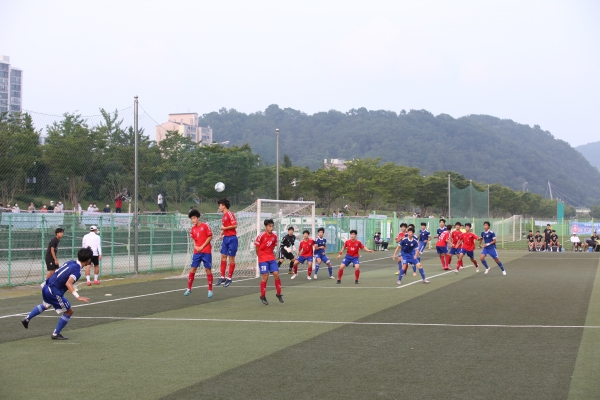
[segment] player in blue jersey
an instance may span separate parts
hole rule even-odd
[[[46,282],[42,289],[43,303],[35,307],[26,318],[20,321],[27,330],[31,319],[53,306],[58,314],[63,314],[60,318],[54,331],[50,337],[54,340],[65,340],[69,339],[59,334],[69,321],[73,313],[71,305],[65,296],[65,291],[70,291],[77,300],[85,302],[89,302],[89,298],[83,297],[78,294],[73,285],[81,277],[81,269],[90,264],[93,254],[90,247],[79,249],[78,256],[78,260],[71,260],[67,262],[54,273]]]
[[[506,275],[505,269],[502,263],[499,259],[496,247],[496,236],[494,232],[490,230],[490,224],[487,220],[484,223],[484,229],[479,240],[479,248],[482,248],[481,243],[483,240],[484,244],[483,249],[481,253],[480,259],[482,263],[486,269],[485,274],[489,273],[489,267],[484,259],[487,255],[491,256],[500,268],[502,270],[502,274]]]
[[[423,222],[422,224],[421,222],[421,228],[419,234],[419,253],[422,254],[427,244],[430,240],[430,236],[431,234],[427,229],[427,224]]]
[[[324,237],[324,228],[318,228],[318,235],[314,242],[314,248],[315,268],[314,279],[317,279],[317,275],[322,262],[326,263],[328,267],[329,277],[331,279],[335,279],[332,274],[332,265],[330,259],[327,257],[326,252],[327,241]]]
[[[401,248],[401,258],[399,261],[399,277],[397,283],[400,286],[402,278],[406,273],[408,268],[408,264],[412,264],[418,268],[422,278],[423,283],[429,283],[425,276],[425,274],[419,259],[419,249],[418,251],[419,244],[418,240],[414,236],[414,228],[410,227],[407,231],[407,237],[401,240],[392,258],[395,260],[398,248]]]

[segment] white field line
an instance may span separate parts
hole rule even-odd
[[[348,325],[383,326],[412,326],[435,327],[449,327],[486,328],[521,328],[536,329],[540,328],[549,329],[600,329],[600,326],[562,325],[515,325],[493,324],[459,324],[437,323],[399,322],[367,322],[345,321],[296,320],[233,319],[205,318],[176,318],[154,317],[103,317],[81,316],[75,316],[72,318],[83,319],[131,320],[156,321],[162,321],[211,322],[248,323],[299,324]],[[55,318],[54,316],[48,315],[40,315],[40,317]]]

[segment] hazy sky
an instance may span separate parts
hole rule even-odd
[[[310,113],[334,109],[342,111],[361,107],[390,110],[424,109],[457,117],[472,114],[487,114],[541,127],[574,146],[600,140],[597,122],[600,109],[600,1],[397,1],[310,1],[187,1],[181,0],[159,1],[51,1],[3,0],[0,6],[0,54],[10,56],[12,65],[24,69],[24,109],[51,114],[77,110],[85,115],[97,114],[100,107],[112,110],[129,106],[137,94],[143,107],[154,118],[164,123],[168,113],[194,111],[203,114],[225,107],[248,112],[263,110],[272,103]],[[225,140],[217,132],[214,139]]]

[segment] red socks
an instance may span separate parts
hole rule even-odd
[[[213,285],[213,277],[212,273],[209,275],[207,275],[208,289],[210,291],[212,291]]]
[[[296,264],[294,264],[293,269],[294,274],[297,274],[298,269],[298,265]]]
[[[457,268],[455,269],[459,270],[463,265],[463,264],[462,260],[458,260],[457,263]]]
[[[231,279],[232,279],[233,273],[235,269],[235,263],[230,263],[229,267],[228,278]]]
[[[220,266],[221,279],[226,277],[226,261],[224,260],[222,260]]]
[[[341,279],[343,275],[343,269],[339,269],[338,272],[338,280],[342,280]]]
[[[355,269],[355,280],[359,280],[360,272],[360,270],[359,269]]]
[[[473,260],[473,262],[476,268],[478,268],[478,263],[477,262]]]
[[[260,284],[261,297],[265,297],[266,295],[266,290],[267,282],[261,281]]]
[[[280,295],[281,293],[281,281],[280,279],[276,279],[275,282],[276,291],[277,295]]]
[[[445,257],[444,255],[440,255],[440,259],[443,269],[446,269]]]
[[[310,277],[312,274],[312,266],[308,268],[308,276]]]
[[[450,267],[452,256],[448,254],[446,256],[446,266],[449,270]]]
[[[190,272],[188,276],[188,289],[191,290],[192,288],[193,282],[195,278],[195,272]]]

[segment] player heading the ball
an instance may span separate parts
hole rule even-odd
[[[336,259],[339,259],[343,253],[345,249],[347,249],[347,253],[342,263],[338,272],[338,277],[337,284],[341,284],[341,279],[343,275],[344,268],[351,263],[354,265],[355,271],[355,284],[359,283],[360,270],[359,251],[360,249],[364,249],[368,252],[373,253],[373,251],[364,246],[360,241],[356,239],[357,231],[352,229],[350,232],[350,239],[345,242],[343,247]]]
[[[219,207],[219,211],[223,213],[222,220],[221,233],[220,237],[222,240],[220,270],[221,276],[217,282],[217,285],[224,283],[224,287],[228,287],[232,282],[232,278],[235,267],[235,258],[238,247],[238,238],[236,234],[237,222],[235,216],[230,210],[230,203],[227,198],[223,198],[216,201]],[[227,262],[229,260],[229,270],[226,276]]]
[[[184,295],[187,296],[191,293],[194,280],[197,269],[202,263],[204,265],[208,284],[208,296],[210,299],[213,295],[212,254],[212,249],[211,242],[213,234],[209,226],[205,223],[200,221],[200,212],[196,209],[191,209],[188,215],[191,221],[192,227],[190,232],[190,236],[194,242],[194,248],[190,271],[188,277],[188,285]]]
[[[21,320],[22,325],[27,329],[31,319],[53,306],[58,314],[63,314],[59,320],[54,331],[50,337],[54,340],[67,340],[68,338],[62,336],[60,332],[67,324],[73,314],[71,304],[65,296],[65,291],[70,291],[74,297],[80,301],[88,303],[90,298],[80,296],[73,285],[81,276],[81,269],[90,264],[93,252],[89,247],[78,250],[77,260],[72,260],[68,261],[54,273],[51,277],[47,279],[42,289],[42,296],[43,302],[34,308],[27,317]]]
[[[276,296],[280,303],[284,303],[283,297],[281,293],[281,283],[278,265],[274,254],[274,250],[277,245],[277,236],[273,233],[274,225],[274,221],[271,219],[265,219],[264,222],[265,230],[258,235],[254,243],[258,260],[261,277],[260,289],[261,293],[260,299],[264,305],[268,305],[268,302],[266,298],[266,288],[270,272],[275,278]]]

